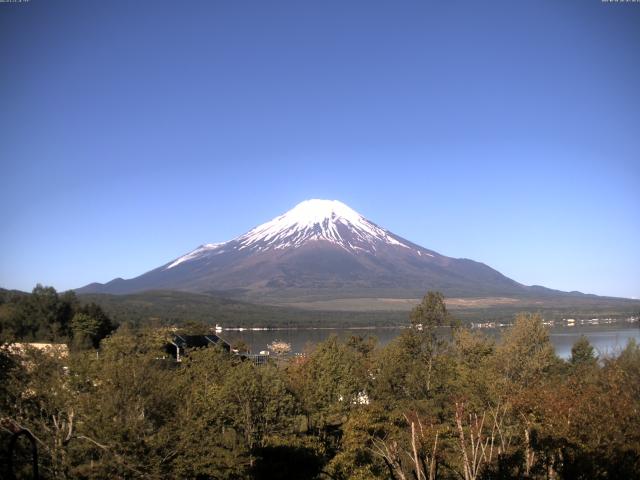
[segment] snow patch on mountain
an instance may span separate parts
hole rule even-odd
[[[202,245],[190,252],[180,257],[165,267],[165,270],[170,269],[186,261],[194,259],[199,257],[206,253],[209,253],[220,248],[225,243],[214,243],[212,244],[208,244]]]

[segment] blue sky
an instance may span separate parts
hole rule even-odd
[[[310,198],[339,199],[377,223],[410,240],[444,254],[478,260],[523,283],[616,296],[640,297],[640,35],[640,4],[609,4],[598,0],[501,2],[351,1],[81,2],[32,0],[27,3],[0,3],[0,287],[30,290],[37,281],[63,290],[93,282],[135,276],[181,255],[202,243],[228,240]]]

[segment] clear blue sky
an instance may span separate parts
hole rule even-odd
[[[133,277],[181,255],[202,243],[228,240],[310,198],[339,199],[377,223],[410,240],[449,256],[471,258],[488,264],[522,283],[610,295],[640,298],[640,3],[612,4],[594,0],[566,1],[236,1],[113,1],[105,2],[32,0],[27,3],[0,3],[0,287],[30,290],[37,281],[63,290],[117,277]]]

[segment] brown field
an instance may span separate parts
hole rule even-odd
[[[281,306],[300,308],[309,310],[340,311],[409,311],[421,300],[417,298],[346,298],[344,299],[322,300],[286,303],[278,304]],[[446,299],[447,306],[452,310],[461,310],[471,308],[484,308],[509,305],[525,305],[524,301],[520,299],[504,297],[487,297],[485,298],[450,298]],[[530,301],[525,304],[533,303]]]

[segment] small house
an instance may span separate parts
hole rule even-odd
[[[215,334],[199,335],[184,335],[174,334],[173,338],[169,342],[165,347],[165,350],[179,362],[187,349],[211,347],[212,346],[219,346],[227,352],[231,353],[231,346],[225,341],[216,335]]]

